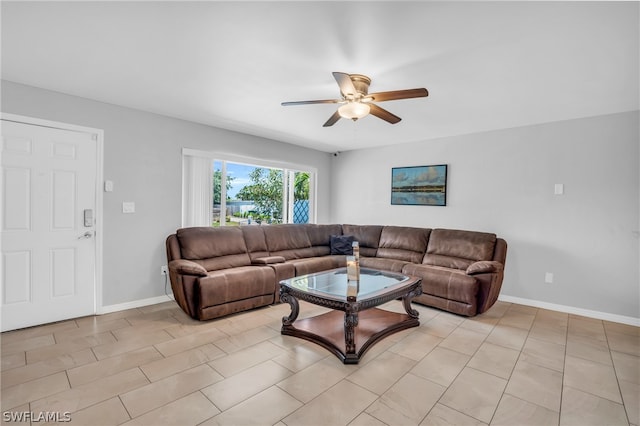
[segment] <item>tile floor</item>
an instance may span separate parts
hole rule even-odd
[[[478,317],[467,318],[416,305],[420,312],[421,326],[392,335],[371,348],[359,365],[346,366],[322,347],[279,333],[281,318],[289,313],[289,305],[277,305],[207,322],[192,321],[173,302],[57,323],[2,334],[1,422],[13,424],[10,415],[51,413],[78,425],[363,425],[640,425],[640,328],[503,302]],[[302,302],[300,318],[324,311],[320,308]],[[403,312],[400,303],[394,300],[384,308]]]

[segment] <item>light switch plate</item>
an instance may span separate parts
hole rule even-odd
[[[123,202],[122,205],[122,212],[125,213],[135,213],[135,203],[133,202]]]
[[[104,191],[107,192],[112,192],[114,187],[113,181],[107,180],[104,183]]]
[[[564,193],[564,184],[555,184],[554,189],[554,194],[557,195],[563,195]]]

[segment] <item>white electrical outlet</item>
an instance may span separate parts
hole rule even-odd
[[[545,283],[549,284],[553,283],[553,273],[549,272],[546,272],[545,275]]]
[[[166,265],[162,265],[164,266],[161,266],[161,275],[163,276],[168,275],[168,267]]]

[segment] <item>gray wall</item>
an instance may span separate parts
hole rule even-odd
[[[318,186],[318,223],[327,222],[329,217],[330,156],[326,153],[303,148],[280,142],[228,131],[194,123],[13,83],[2,80],[2,94],[0,112],[16,114],[96,128],[104,129],[104,178],[114,182],[114,192],[104,193],[103,290],[103,305],[107,306],[164,295],[164,280],[160,275],[160,266],[166,263],[164,239],[181,225],[181,149],[185,147],[301,164],[317,168],[319,176]],[[122,214],[122,201],[136,202],[136,214]]]
[[[639,113],[635,112],[618,114],[432,140],[404,145],[346,152],[333,159],[331,222],[343,223],[388,224],[465,229],[494,232],[509,242],[503,295],[640,319],[639,234],[640,222],[639,133]],[[391,167],[428,165],[449,164],[447,207],[390,205]],[[554,195],[555,183],[564,183],[565,195]],[[544,283],[545,271],[554,273],[554,284]]]

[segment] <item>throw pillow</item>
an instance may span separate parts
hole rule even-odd
[[[354,236],[348,235],[331,235],[330,246],[331,244],[331,255],[353,255],[353,251],[352,244],[355,240]]]

